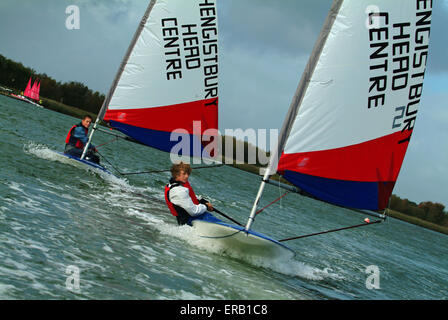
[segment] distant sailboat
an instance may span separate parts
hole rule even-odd
[[[26,96],[31,99],[36,100],[40,99],[39,98],[38,89],[38,80],[35,80],[35,81],[29,93],[29,95],[23,94]]]
[[[31,90],[32,92],[31,85],[31,77],[30,77],[26,88],[23,95],[26,97],[31,97]]]
[[[37,79],[31,87],[32,79],[31,77],[30,77],[27,85],[23,93],[23,95],[19,95],[11,94],[12,97],[29,103],[42,108],[43,107],[39,104],[40,94],[40,81],[39,83]]]

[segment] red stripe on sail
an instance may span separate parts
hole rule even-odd
[[[325,178],[351,181],[368,182],[375,182],[379,181],[388,182],[395,182],[398,176],[407,148],[412,131],[407,131],[396,133],[362,143],[340,148],[318,151],[290,154],[283,153],[279,161],[278,172],[282,173],[285,169],[314,176]],[[391,185],[380,191],[386,194],[390,192]]]
[[[112,110],[108,109],[103,120],[111,120],[142,128],[167,132],[171,132],[177,129],[182,129],[187,130],[189,134],[193,134],[193,121],[201,121],[201,134],[208,129],[218,129],[218,98],[208,99],[167,106],[135,109],[128,109]]]

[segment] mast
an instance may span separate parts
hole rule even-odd
[[[279,136],[279,142],[270,159],[269,165],[266,170],[262,182],[260,186],[247,222],[245,229],[247,231],[250,229],[255,217],[258,204],[270,175],[275,173],[278,164],[278,160],[283,150],[295,119],[296,117],[314,71],[326,41],[343,2],[343,0],[334,0],[331,8],[309,59],[301,79],[294,95]]]
[[[125,67],[134,48],[137,41],[140,36],[142,31],[145,26],[148,19],[151,11],[155,4],[157,0],[151,0],[139,25],[121,63],[114,80],[98,114],[98,115],[91,132],[87,143],[84,149],[82,154],[81,159],[84,159],[86,153],[91,142],[94,133],[97,128],[98,124],[103,118],[107,108],[111,100]]]

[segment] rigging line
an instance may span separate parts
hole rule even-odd
[[[242,227],[244,227],[243,225],[229,216],[225,214],[219,210],[215,208],[212,209],[214,209],[213,211],[223,216],[231,221],[236,224]]]
[[[109,132],[116,129],[112,128],[114,127],[109,127],[108,126],[109,130],[107,130],[100,128],[95,129],[106,134],[115,136],[116,137],[125,139],[127,137],[125,136],[119,135],[113,132]]]
[[[162,170],[144,171],[137,172],[119,173],[122,175],[131,175],[142,174],[157,173],[170,172],[170,169],[166,169]],[[208,166],[197,167],[193,167],[191,168],[195,170],[198,169],[202,169],[219,167],[225,165],[223,164],[218,164],[220,165]]]
[[[281,196],[270,203],[261,209],[256,212],[255,214],[257,215],[270,206],[284,197],[289,193],[291,192],[289,191],[286,192]]]
[[[299,239],[314,236],[329,233],[334,232],[351,229],[359,227],[361,227],[374,224],[383,222],[383,220],[378,220],[370,222],[351,226],[341,228],[324,231],[311,234],[304,235],[300,236],[283,239],[277,241],[281,242]]]
[[[135,172],[123,173],[118,170],[111,162],[107,160],[108,159],[97,150],[97,153],[110,165],[111,165],[114,170],[118,173],[123,176],[130,175],[142,174],[157,173],[168,172],[171,170],[169,169],[161,170],[147,171]],[[194,167],[191,169],[202,169],[218,167],[222,166],[225,164],[221,164],[217,165],[211,166]]]
[[[109,132],[110,131],[102,129],[100,128],[95,129],[106,134],[111,135],[124,140],[138,144],[146,146],[145,144],[138,141],[133,138],[132,138],[128,136],[124,136]],[[117,130],[112,127],[109,128],[112,130]]]
[[[276,185],[284,189],[289,190],[294,193],[296,193],[302,196],[306,197],[322,202],[329,204],[333,206],[348,210],[354,212],[360,213],[364,215],[367,215],[382,219],[382,220],[386,220],[387,216],[383,213],[383,214],[370,210],[366,209],[365,210],[347,207],[329,202],[318,198],[303,190],[298,188],[299,187],[287,185],[278,181],[275,181],[275,183],[270,180],[262,180],[269,184]],[[364,211],[367,210],[369,211]]]
[[[96,128],[96,130],[102,132],[106,134],[111,135],[124,140],[138,144],[142,145],[147,146],[146,144],[142,143],[135,139],[129,136],[117,135],[119,134],[109,132],[109,130],[105,130],[101,128]],[[107,127],[111,130],[118,130],[113,127]]]
[[[118,136],[117,135],[114,139],[99,145],[95,146],[95,148],[98,148],[110,143],[114,142],[118,140]]]
[[[97,149],[96,153],[98,153],[108,164],[112,166],[113,169],[121,175],[123,175],[123,173],[121,173],[110,161],[109,162],[105,156],[103,156]]]

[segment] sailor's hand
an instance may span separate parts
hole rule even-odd
[[[211,203],[209,202],[206,203],[206,204],[208,211],[214,211],[214,209]]]

